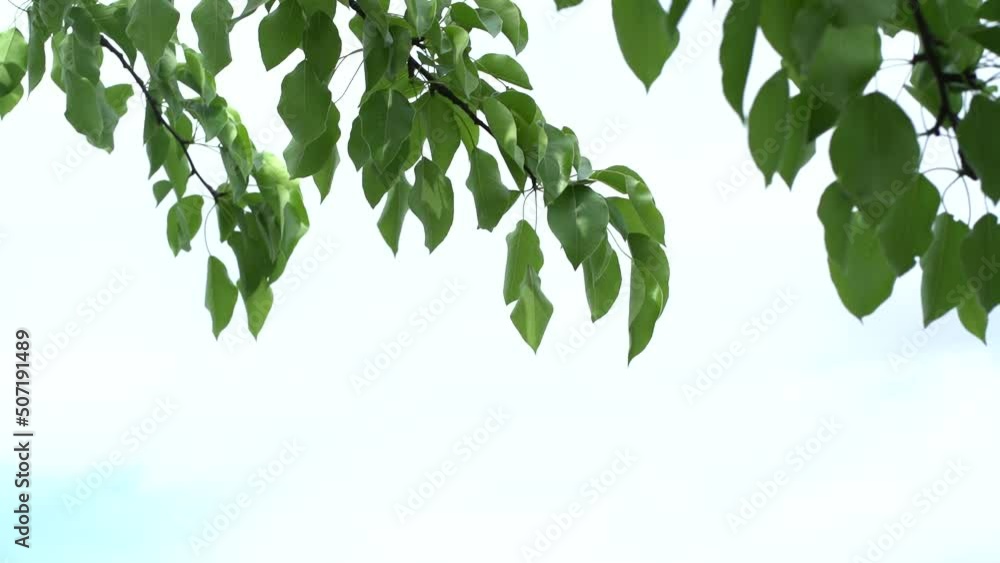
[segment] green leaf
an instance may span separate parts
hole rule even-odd
[[[388,68],[391,55],[390,45],[387,41],[386,35],[372,19],[368,17],[363,24],[363,32],[361,37],[363,52],[363,61],[365,80],[368,91],[374,90],[384,79]]]
[[[760,14],[760,0],[738,0],[732,4],[723,25],[723,36],[720,54],[723,78],[723,90],[729,103],[743,121],[744,117],[744,102],[745,90],[756,38]]]
[[[203,200],[201,196],[192,195],[181,199],[169,210],[167,218],[167,236],[169,245],[175,256],[182,250],[188,251],[192,250],[190,244],[202,224],[202,214]]]
[[[173,189],[173,183],[168,180],[160,180],[155,183],[153,187],[153,192],[158,206]]]
[[[1000,302],[1000,225],[995,215],[988,213],[979,220],[962,243],[960,251],[962,264],[967,287],[975,293],[982,308],[988,315]]]
[[[933,238],[932,228],[942,199],[934,185],[924,175],[920,175],[889,203],[884,219],[878,224],[878,234],[883,252],[898,276],[902,276],[914,266],[916,258],[921,257],[930,245]],[[875,209],[884,209],[884,205]]]
[[[976,15],[980,18],[995,22],[1000,22],[1000,0],[986,0],[981,7]]]
[[[295,140],[301,143],[307,143],[322,135],[327,128],[325,119],[320,119],[328,114],[331,103],[331,92],[317,77],[310,66],[304,60],[281,81],[281,95],[277,109],[279,114]]]
[[[266,284],[261,285],[252,293],[248,295],[241,284],[241,290],[247,314],[248,322],[248,328],[256,340],[266,320],[273,305],[274,299],[272,288]]]
[[[305,27],[305,19],[299,3],[287,0],[279,3],[279,7],[262,19],[258,28],[258,41],[260,46],[261,56],[266,70],[270,70],[282,62],[300,45]]]
[[[148,68],[153,69],[161,58],[176,30],[180,17],[179,13],[168,0],[136,0],[129,10],[129,20],[126,30],[128,36],[146,61]]]
[[[437,95],[427,95],[423,100],[419,113],[421,122],[426,134],[431,153],[431,158],[440,168],[444,173],[448,170],[461,141],[459,126],[453,106],[442,97]]]
[[[815,143],[809,140],[809,129],[813,113],[812,106],[813,98],[809,95],[802,93],[790,99],[784,127],[784,140],[778,172],[790,190],[799,172],[815,154]]]
[[[414,28],[418,37],[422,37],[426,34],[433,24],[436,24],[437,4],[437,0],[406,0],[406,18]]]
[[[551,229],[562,245],[567,257],[574,269],[579,268],[583,261],[595,251],[606,238],[606,232],[610,218],[606,200],[590,188],[584,185],[577,184],[570,187],[548,207],[547,217]]]
[[[4,117],[11,112],[24,95],[24,88],[19,84],[13,91],[4,96],[0,97],[0,118]]]
[[[408,203],[410,195],[411,187],[405,177],[400,177],[388,192],[388,197],[380,218],[378,222],[378,228],[385,241],[395,256],[398,252],[399,241],[404,221],[409,208]]]
[[[524,169],[524,154],[518,143],[518,134],[514,116],[507,107],[495,98],[488,98],[483,101],[481,108],[486,117],[487,122],[506,162],[517,187],[522,190],[526,177]]]
[[[508,250],[503,289],[504,300],[507,305],[519,299],[522,284],[526,280],[529,270],[540,272],[544,263],[544,259],[540,246],[538,235],[527,221],[521,220],[517,224],[512,232],[506,238]]]
[[[341,55],[342,43],[338,30],[331,19],[322,13],[317,12],[310,17],[303,41],[303,50],[307,61],[321,82],[325,84],[329,83]]]
[[[541,291],[540,282],[537,272],[529,266],[526,278],[521,283],[517,302],[511,314],[510,318],[526,343],[536,352],[540,344],[552,314],[553,310],[552,304]]]
[[[29,90],[33,91],[37,87],[45,73],[46,59],[45,43],[50,35],[36,7],[28,9],[29,17],[29,35],[27,55],[27,72],[29,79]]]
[[[749,144],[753,159],[765,177],[765,185],[769,185],[781,162],[785,139],[784,127],[789,106],[789,93],[788,80],[784,70],[773,75],[760,89],[751,109],[748,120]]]
[[[505,188],[502,183],[498,163],[492,155],[480,149],[475,149],[470,155],[470,172],[466,185],[473,195],[476,209],[479,228],[492,231],[518,198],[519,193]]]
[[[337,0],[297,0],[307,18],[311,17],[318,14],[326,17],[327,20],[332,20],[336,12]]]
[[[547,150],[542,160],[538,163],[537,172],[542,184],[546,201],[552,202],[562,194],[569,185],[576,154],[576,146],[574,137],[556,128],[546,124],[544,129],[547,139]]]
[[[362,137],[367,145],[373,163],[378,171],[393,177],[398,171],[398,162],[397,157],[408,145],[414,121],[415,111],[405,96],[394,90],[382,90],[372,94],[362,105],[359,113]]]
[[[520,53],[527,45],[529,35],[527,23],[522,16],[520,9],[510,0],[475,0],[480,7],[493,11],[498,14],[502,22],[502,32],[508,39],[514,48],[516,53]]]
[[[628,243],[632,256],[632,266],[630,287],[629,332],[630,343],[628,361],[630,362],[646,348],[651,340],[656,322],[664,311],[669,295],[669,264],[662,247],[644,235],[634,234],[629,236]]]
[[[832,137],[830,151],[831,164],[843,188],[858,205],[878,199],[891,199],[893,193],[910,182],[919,165],[920,149],[912,122],[897,104],[881,93],[874,93],[858,99],[849,105]]]
[[[610,221],[612,225],[622,236],[626,238],[632,234],[640,234],[651,238],[651,234],[647,230],[634,206],[630,200],[624,198],[612,197],[606,199],[609,207]]]
[[[118,117],[122,117],[127,111],[127,103],[134,93],[133,87],[129,84],[119,84],[106,88],[104,92],[106,102]]]
[[[583,0],[555,0],[557,7],[559,10],[567,8],[576,6],[582,3]]]
[[[873,24],[884,21],[891,21],[896,18],[897,8],[897,0],[826,0],[833,13],[834,21],[841,26],[849,26],[863,24]]]
[[[796,53],[793,49],[791,39],[792,31],[798,29],[796,25],[796,18],[806,0],[761,0],[760,21],[760,27],[765,37],[774,49],[784,58],[793,63],[798,63]]]
[[[324,201],[331,191],[333,178],[335,171],[339,164],[340,160],[339,152],[335,149],[330,157],[317,173],[313,175],[313,179],[320,193],[320,202]]]
[[[449,16],[452,21],[468,31],[475,29],[480,29],[495,37],[502,32],[503,22],[499,15],[492,10],[480,8],[481,9],[474,9],[464,2],[459,2],[451,5]]]
[[[217,339],[222,331],[226,328],[230,322],[236,305],[238,294],[237,286],[231,281],[225,264],[215,257],[211,255],[208,260],[208,271],[205,304],[212,318],[213,328],[213,333]]]
[[[657,208],[651,192],[645,183],[640,180],[627,183],[627,193],[630,200],[647,232],[658,243],[665,244],[665,229],[663,217]]]
[[[533,89],[528,76],[521,65],[514,58],[500,54],[488,54],[483,56],[476,61],[477,67],[484,72],[501,80],[528,90]]]
[[[431,253],[444,241],[453,223],[454,209],[454,194],[452,184],[439,167],[432,161],[424,158],[414,168],[415,178],[414,187],[409,196],[409,207],[422,223],[424,227],[425,239],[425,245]]]
[[[63,80],[66,93],[66,109],[64,114],[67,120],[77,131],[85,136],[93,144],[97,145],[103,133],[104,123],[102,113],[100,92],[94,84],[79,74],[68,70],[63,73]]]
[[[216,75],[232,62],[229,39],[229,22],[233,16],[233,9],[228,0],[201,0],[193,10],[191,16],[194,27],[198,37],[198,46],[203,55],[206,67],[211,74]]]
[[[895,273],[883,253],[879,241],[875,227],[866,221],[862,214],[855,212],[848,215],[846,223],[839,225],[830,225],[826,228],[829,237],[830,228],[840,229],[846,232],[846,241],[842,259],[837,260],[832,252],[828,261],[831,277],[843,304],[859,321],[873,312],[891,296],[896,277]],[[821,207],[821,217],[825,215]]]
[[[468,57],[470,43],[467,31],[455,25],[450,25],[445,28],[446,35],[451,44],[451,64],[453,69],[450,75],[459,86],[461,91],[467,95],[472,93],[479,87],[480,83],[477,72]]]
[[[327,165],[337,150],[336,146],[341,134],[339,127],[340,114],[335,105],[330,104],[325,121],[325,129],[321,135],[315,139],[305,143],[293,138],[283,154],[291,178],[301,178],[314,175]]]
[[[944,315],[960,303],[966,283],[963,271],[961,251],[962,245],[969,231],[968,226],[945,213],[940,215],[934,223],[933,232],[934,237],[931,245],[921,259],[921,265],[923,272],[921,289],[924,323],[926,327]]]
[[[959,144],[969,163],[981,179],[983,192],[995,203],[1000,202],[1000,160],[996,153],[996,136],[1000,128],[1000,102],[994,101],[983,95],[979,95],[973,98],[968,115],[961,121],[957,131]]]
[[[838,266],[838,268],[846,262],[849,239],[849,227],[852,221],[853,205],[839,185],[835,183],[826,188],[822,195],[817,213],[824,227],[826,248],[829,262]]]
[[[28,57],[28,44],[23,35],[17,28],[12,28],[0,33],[0,97],[4,97],[14,91],[19,85],[27,71]]]
[[[621,266],[617,255],[606,238],[583,263],[584,279],[587,299],[591,314],[592,321],[596,321],[604,316],[611,308],[619,295],[622,282]]]
[[[679,34],[675,26],[671,24],[667,14],[661,6],[659,0],[612,0],[613,18],[619,45],[627,63],[634,73],[642,82],[648,91],[659,76],[666,61],[679,44]]]
[[[866,86],[876,74],[882,64],[881,43],[879,33],[874,26],[857,26],[845,28],[828,27],[824,32],[808,69],[807,88],[810,96],[841,110],[863,92]]]
[[[995,54],[1000,54],[1000,28],[993,27],[978,26],[967,31],[966,34],[978,44]]]
[[[986,335],[988,324],[988,315],[979,302],[976,296],[970,292],[966,291],[963,295],[960,303],[957,308],[959,317],[962,324],[970,333],[978,337],[984,344],[987,342]]]

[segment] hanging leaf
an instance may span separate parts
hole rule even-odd
[[[567,257],[574,269],[579,268],[583,261],[595,251],[606,238],[606,233],[610,218],[606,200],[587,186],[578,184],[570,187],[548,207],[548,221],[551,229],[562,245]]]
[[[679,44],[679,33],[660,4],[659,0],[612,0],[612,12],[619,45],[626,62],[648,91],[659,76],[666,61]]]
[[[175,203],[168,213],[167,220],[167,236],[169,245],[175,256],[182,250],[187,251],[191,250],[190,244],[202,224],[202,214],[203,200],[201,196],[188,196]]]
[[[226,266],[216,257],[210,256],[208,262],[208,274],[206,291],[205,304],[212,318],[213,326],[213,333],[217,339],[222,331],[226,328],[230,322],[236,305],[238,294],[237,286],[230,279]]]
[[[537,234],[528,222],[521,220],[507,237],[507,243],[508,253],[503,288],[504,299],[506,304],[510,304],[518,299],[521,291],[521,287],[528,275],[529,270],[540,272],[544,262]]]
[[[452,183],[434,162],[425,158],[420,161],[414,169],[415,175],[414,189],[409,194],[409,207],[422,223],[424,227],[425,237],[425,245],[431,253],[444,241],[453,223],[454,207],[454,196]]]
[[[541,342],[553,311],[553,307],[551,303],[542,292],[537,272],[529,266],[526,277],[521,283],[517,302],[510,316],[512,321],[526,343],[536,352]]]

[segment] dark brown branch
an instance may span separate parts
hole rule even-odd
[[[478,126],[496,140],[496,137],[489,125],[479,117],[477,112],[456,94],[436,76],[421,65],[414,57],[410,56],[408,62],[408,68],[411,74],[415,73],[425,80],[430,91],[441,95],[460,109]],[[538,180],[534,173],[525,164],[523,168],[532,185],[532,190],[539,190]],[[360,18],[365,19],[367,15],[355,0],[349,0],[349,6],[357,13]],[[413,40],[413,44],[419,46],[423,45],[423,40],[418,38]]]
[[[935,124],[929,132],[937,136],[945,124],[946,119],[950,121],[953,128],[957,130],[959,123],[959,116],[951,103],[949,85],[949,75],[945,71],[940,55],[937,49],[938,40],[934,35],[920,5],[920,0],[908,0],[910,8],[913,13],[920,39],[923,46],[923,56],[919,58],[926,62],[930,68],[937,84],[940,101],[940,106]],[[969,164],[960,146],[958,152],[961,163],[961,173],[974,180],[978,180],[978,176]],[[919,59],[915,56],[914,61]]]
[[[215,200],[219,200],[219,194],[204,178],[198,170],[188,149],[193,141],[182,137],[168,122],[164,117],[160,109],[159,103],[152,96],[145,83],[128,61],[122,52],[118,49],[105,37],[101,36],[100,45],[105,49],[115,55],[140,89],[146,99],[149,109],[153,114],[160,125],[178,142],[188,161],[191,171],[190,175],[198,178]]]

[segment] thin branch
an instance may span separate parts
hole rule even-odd
[[[129,73],[142,92],[151,111],[160,125],[178,142],[188,161],[191,171],[190,175],[196,177],[210,193],[213,199],[217,201],[220,195],[204,178],[198,170],[188,149],[194,142],[181,136],[167,121],[160,110],[159,103],[154,99],[146,85],[144,80],[140,77],[121,51],[116,48],[103,34],[100,39],[100,45],[116,56],[122,65]]]
[[[907,0],[913,13],[923,48],[923,56],[930,68],[937,84],[941,104],[935,124],[931,129],[932,134],[939,134],[946,119],[950,120],[952,127],[957,129],[959,122],[958,114],[952,106],[950,97],[949,82],[949,75],[945,72],[943,64],[937,49],[938,40],[934,35],[922,10],[919,0]],[[958,152],[961,163],[962,174],[978,181],[978,176],[969,164],[963,151],[959,147]]]
[[[441,95],[460,109],[478,126],[496,140],[496,137],[489,125],[479,117],[477,112],[456,94],[436,76],[421,65],[414,57],[409,56],[408,65],[410,71],[420,75],[426,82],[430,91]],[[524,170],[532,185],[531,189],[536,192],[539,188],[538,180],[534,173],[524,164]],[[367,16],[356,0],[349,0],[349,6],[364,20]],[[413,44],[417,46],[423,46],[423,40],[418,38],[413,40]]]

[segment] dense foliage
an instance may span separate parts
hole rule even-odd
[[[404,221],[411,212],[422,224],[430,252],[445,240],[454,218],[454,189],[447,171],[463,146],[471,168],[465,183],[472,194],[479,227],[492,231],[522,197],[544,202],[547,223],[574,269],[582,269],[585,292],[594,321],[608,313],[622,291],[622,256],[630,265],[629,308],[630,361],[647,346],[668,298],[669,267],[664,250],[664,221],[642,176],[623,165],[594,171],[571,128],[548,123],[532,98],[530,78],[514,57],[497,53],[471,56],[471,41],[477,32],[507,39],[516,55],[528,42],[528,24],[512,0],[406,0],[402,13],[393,13],[387,0],[250,0],[238,15],[228,0],[201,0],[190,14],[197,46],[178,37],[179,13],[170,0],[34,0],[27,9],[27,37],[16,27],[0,34],[0,117],[11,110],[44,77],[49,56],[50,78],[66,95],[65,119],[94,146],[112,151],[115,127],[136,91],[145,99],[145,143],[156,202],[175,198],[167,214],[167,241],[175,254],[188,250],[209,213],[216,212],[220,240],[232,250],[237,271],[233,276],[222,259],[209,256],[206,301],[216,336],[229,324],[238,300],[243,299],[252,333],[258,334],[274,299],[270,289],[310,224],[298,180],[310,177],[325,199],[340,161],[340,113],[328,86],[343,59],[342,32],[360,40],[365,90],[345,144],[370,206],[383,206],[377,228],[395,253]],[[830,159],[838,180],[826,189],[818,214],[825,227],[831,277],[846,308],[861,319],[890,296],[896,279],[921,263],[924,318],[928,324],[956,307],[967,329],[984,340],[988,314],[1000,301],[1000,277],[996,275],[1000,225],[992,212],[970,225],[942,211],[941,189],[921,172],[921,135],[955,135],[955,179],[976,181],[995,206],[1000,196],[1000,160],[994,155],[991,134],[1000,124],[1000,105],[986,73],[1000,47],[1000,0],[736,0],[726,16],[720,57],[725,97],[748,128],[751,154],[769,185],[777,175],[790,187],[801,169],[815,156],[817,140],[830,132]],[[232,61],[229,32],[257,11],[266,11],[258,26],[261,61],[268,71],[291,57],[301,61],[282,80],[278,112],[293,138],[281,157],[257,150],[239,116],[216,88],[215,77]],[[674,0],[666,10],[658,0],[612,0],[613,22],[625,61],[648,90],[658,78],[680,39],[679,24],[691,0]],[[508,257],[502,291],[516,329],[533,349],[538,348],[553,310],[539,278],[544,261],[535,224],[522,219],[507,237]],[[883,62],[882,40],[900,33],[911,33],[919,42],[906,91],[934,117],[931,130],[922,132],[891,97],[868,88]],[[762,34],[783,63],[759,91],[747,115],[743,102],[755,44]],[[204,178],[189,149],[196,143],[216,143],[228,181],[214,186]],[[101,77],[105,58],[125,68],[133,83],[105,85]],[[336,11],[349,10],[349,29],[337,29]],[[561,10],[584,0],[555,0]]]
[[[896,280],[919,263],[922,271],[922,304],[925,326],[956,309],[963,326],[985,342],[989,314],[1000,302],[1000,226],[994,209],[1000,197],[1000,157],[994,144],[1000,125],[1000,106],[994,85],[1000,46],[1000,0],[735,0],[724,20],[720,57],[725,98],[748,127],[750,152],[769,185],[777,174],[791,188],[800,170],[815,156],[817,141],[830,132],[830,161],[837,178],[823,193],[818,213],[824,227],[830,273],[843,304],[859,319],[872,313],[891,296]],[[655,0],[612,0],[615,24],[624,58],[648,89],[679,42],[678,22],[690,0],[674,0],[667,11]],[[932,126],[919,128],[897,102],[902,89],[892,97],[869,86],[883,67],[883,41],[909,33],[919,47],[906,63],[912,68],[904,91],[930,116]],[[754,48],[760,34],[781,57],[781,65],[759,90],[746,115],[744,98]],[[950,138],[955,165],[946,184],[939,186],[930,180],[924,162],[928,137],[940,135]],[[943,209],[943,193],[961,181],[970,202],[967,223]],[[974,221],[972,192],[978,180],[985,211]],[[580,4],[583,0],[555,0],[562,7]]]

